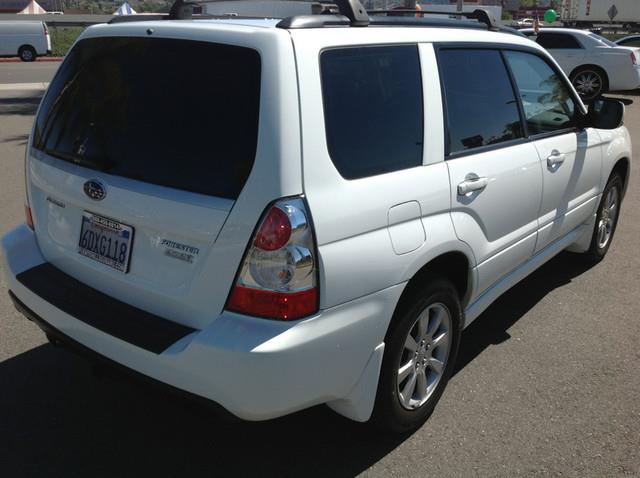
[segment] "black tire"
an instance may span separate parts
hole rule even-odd
[[[455,365],[462,328],[462,311],[457,290],[449,281],[434,277],[424,281],[422,285],[416,288],[403,298],[395,313],[385,339],[385,350],[372,419],[375,425],[387,432],[404,433],[417,429],[426,421],[433,411],[443,392]],[[444,360],[443,370],[430,393],[426,394],[426,401],[414,409],[409,409],[402,402],[400,388],[403,383],[398,378],[401,361],[407,352],[412,356],[405,347],[405,341],[417,325],[417,319],[424,310],[445,305],[450,317],[448,357]],[[439,346],[435,345],[431,352],[434,356]],[[426,375],[431,371],[424,368]],[[434,337],[439,332],[433,331]]]
[[[19,48],[18,54],[21,60],[25,62],[31,62],[36,60],[37,56],[37,54],[35,50],[32,46],[26,45]]]
[[[622,201],[623,181],[619,174],[614,173],[609,179],[602,195],[600,203],[598,207],[593,233],[589,250],[585,253],[585,257],[591,262],[596,263],[602,260],[608,252],[614,236],[618,221]],[[608,201],[612,193],[616,198],[616,205],[612,215],[608,208]],[[603,243],[601,232],[603,226],[607,230],[606,221],[610,221],[608,231],[609,229],[607,240]]]
[[[608,79],[606,74],[601,68],[593,66],[584,66],[576,69],[571,75],[570,79],[574,87],[578,92],[583,100],[590,101],[600,96],[608,91]]]

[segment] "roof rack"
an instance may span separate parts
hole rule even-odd
[[[296,16],[285,18],[276,24],[277,28],[292,29],[317,28],[335,26],[365,27],[369,25],[384,26],[441,27],[454,28],[486,28],[492,31],[514,32],[514,30],[506,27],[501,27],[496,20],[487,10],[477,9],[471,12],[449,12],[406,9],[386,10],[375,10],[367,11],[359,0],[334,0],[330,3],[321,0],[318,5],[320,14]],[[168,14],[157,14],[114,17],[108,24],[161,20],[210,19],[220,19],[229,18],[229,15],[193,15],[193,6],[203,3],[207,0],[175,0]],[[436,15],[442,16],[447,18],[432,18]],[[451,17],[463,18],[456,20]],[[431,16],[426,18],[422,15]]]
[[[392,25],[471,28],[486,28],[492,31],[507,31],[512,32],[512,30],[499,25],[496,19],[486,10],[480,8],[470,12],[458,11],[450,12],[406,9],[384,10],[375,10],[367,11],[358,0],[333,0],[340,14],[336,15],[307,15],[288,17],[279,22],[276,26],[280,28],[289,29],[318,28],[329,26],[341,26],[364,27],[370,25]],[[447,17],[442,19],[423,17],[423,15]],[[461,17],[468,21],[453,20],[452,17]],[[419,15],[419,17],[409,17],[404,15]]]
[[[181,20],[194,18],[193,7],[203,2],[195,0],[175,0],[168,14],[154,14],[128,15],[116,16],[109,21],[108,24],[112,24],[144,21],[167,20]],[[209,18],[206,16],[199,16],[195,18]]]

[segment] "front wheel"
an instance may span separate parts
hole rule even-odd
[[[611,244],[616,228],[619,216],[622,197],[623,182],[621,177],[615,173],[609,180],[603,193],[596,215],[595,225],[589,250],[586,252],[586,256],[594,262],[598,262],[604,258]]]
[[[457,291],[449,281],[435,278],[424,282],[424,286],[418,288],[403,300],[395,314],[385,340],[386,346],[373,416],[375,423],[385,430],[402,433],[416,429],[423,424],[433,411],[445,388],[456,361],[462,326],[462,313]]]

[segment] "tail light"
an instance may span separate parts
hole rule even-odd
[[[227,303],[228,310],[248,315],[283,320],[295,320],[312,314],[318,311],[319,295],[317,280],[317,256],[314,233],[307,208],[303,199],[298,197],[279,200],[267,209],[250,243]]]
[[[636,66],[638,65],[638,59],[634,51],[631,51],[630,55],[631,59],[633,65]]]
[[[43,23],[44,34],[45,36],[49,35],[49,31],[47,26],[46,23]]]
[[[28,227],[32,230],[35,230],[34,225],[32,213],[29,203],[25,203],[24,207],[25,211],[25,221]]]

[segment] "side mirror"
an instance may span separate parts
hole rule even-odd
[[[589,104],[588,113],[586,119],[587,126],[599,129],[610,130],[620,127],[623,123],[625,106],[621,101],[614,99],[601,97],[594,100]]]

